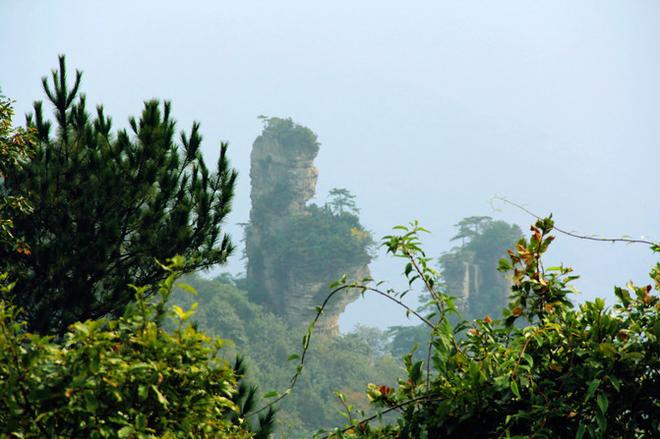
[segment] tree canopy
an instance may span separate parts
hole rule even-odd
[[[30,330],[62,333],[70,323],[119,312],[133,297],[126,284],[153,284],[163,276],[157,261],[183,254],[187,263],[181,270],[187,272],[225,262],[234,247],[228,235],[222,233],[221,224],[230,210],[237,173],[229,167],[226,144],[221,144],[216,172],[210,172],[202,156],[200,125],[194,122],[189,133],[182,132],[177,143],[170,102],[147,101],[140,117],[129,119],[130,131],[122,130],[113,133],[111,120],[100,105],[93,117],[87,112],[85,95],[79,92],[82,73],[77,71],[72,85],[68,83],[65,61],[61,55],[58,70],[53,70],[50,83],[44,76],[42,83],[45,93],[54,110],[56,131],[52,132],[52,123],[46,119],[42,102],[35,102],[33,115],[28,116],[28,128],[36,133],[34,153],[29,159],[3,163],[4,189],[8,195],[30,199],[33,210],[29,215],[14,215],[10,218],[17,233],[23,236],[32,249],[31,256],[4,251],[0,257],[21,279],[12,292],[14,302],[25,310]]]
[[[275,437],[311,437],[316,430],[342,424],[341,404],[335,392],[343,393],[351,405],[367,410],[369,402],[364,391],[368,382],[393,380],[404,371],[397,358],[390,355],[386,344],[389,337],[374,328],[358,328],[350,333],[337,336],[323,336],[323,341],[315,344],[310,353],[308,363],[298,385],[277,407],[275,427]],[[194,297],[182,290],[174,293],[170,302],[188,308],[195,302],[200,304],[190,320],[195,322],[199,329],[211,335],[221,336],[230,342],[223,348],[224,358],[231,359],[236,355],[243,356],[247,367],[248,382],[256,385],[264,391],[283,390],[288,384],[296,364],[290,356],[298,350],[304,329],[294,326],[267,308],[249,301],[247,292],[227,282],[227,276],[220,276],[212,280],[195,275],[185,277],[184,282],[194,287],[198,294]],[[271,400],[255,395],[256,407],[261,407]]]

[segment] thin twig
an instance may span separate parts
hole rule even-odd
[[[246,418],[252,417],[257,414],[271,407],[286,397],[292,391],[301,375],[307,353],[309,349],[312,334],[314,329],[324,310],[332,297],[337,293],[346,289],[359,289],[365,291],[370,291],[383,296],[393,301],[403,307],[418,318],[429,327],[433,328],[433,324],[417,312],[399,300],[384,292],[375,288],[354,283],[339,286],[330,292],[317,310],[315,317],[309,325],[304,339],[303,348],[295,374],[291,378],[289,385],[285,391],[281,393],[278,397],[258,409],[247,414]]]
[[[418,397],[404,401],[383,411],[377,413],[361,420],[357,422],[357,425],[365,424],[383,415],[411,404],[425,400],[430,401],[441,399],[437,396],[433,395],[423,395]],[[345,433],[355,428],[355,425],[352,425],[343,429],[338,432],[332,432],[319,439],[329,439],[334,435],[338,433]]]
[[[553,227],[554,230],[565,235],[579,239],[615,243],[619,242],[635,244],[642,244],[654,246],[659,244],[658,243],[642,239],[636,239],[619,237],[615,238],[597,237],[579,234],[562,229],[556,226],[556,223]],[[543,218],[521,205],[502,197],[497,196],[492,198],[492,200],[497,200],[515,207],[535,218],[541,220]]]

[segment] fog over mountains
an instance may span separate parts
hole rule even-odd
[[[332,187],[346,187],[356,194],[362,222],[380,238],[394,226],[417,218],[434,233],[427,238],[427,253],[438,256],[451,247],[452,225],[469,215],[489,215],[526,228],[534,220],[521,211],[492,200],[497,194],[523,204],[539,214],[553,213],[559,227],[586,234],[660,238],[660,205],[657,201],[660,155],[660,2],[554,1],[542,5],[525,1],[437,2],[303,2],[231,2],[206,0],[193,3],[154,1],[101,3],[80,1],[0,3],[0,84],[3,94],[16,100],[17,115],[29,111],[33,100],[42,98],[40,77],[55,65],[57,53],[67,54],[68,65],[84,71],[82,88],[91,104],[102,102],[118,127],[140,111],[144,100],[154,97],[171,100],[179,128],[188,128],[193,120],[201,121],[207,159],[215,161],[221,140],[229,140],[231,161],[240,173],[238,190],[228,228],[238,243],[250,208],[249,156],[252,144],[262,128],[258,115],[289,117],[313,130],[320,140],[318,202]],[[612,286],[632,280],[642,283],[653,260],[647,247],[587,242],[559,236],[550,256],[571,266],[584,277],[576,283],[585,298],[612,297]],[[383,327],[408,322],[400,310],[375,297],[354,302],[339,322],[345,330],[358,323]],[[382,255],[371,265],[374,277],[400,285],[400,263]],[[239,250],[227,268],[233,272],[245,271]]]

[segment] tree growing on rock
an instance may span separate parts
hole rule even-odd
[[[346,212],[354,215],[358,215],[360,210],[357,207],[355,200],[355,196],[348,189],[342,188],[332,188],[329,193],[329,199],[326,205],[331,211],[333,214],[340,215]]]

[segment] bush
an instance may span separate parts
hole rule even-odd
[[[509,259],[500,261],[500,269],[512,272],[512,297],[502,320],[482,319],[451,325],[448,316],[457,313],[452,298],[437,290],[437,273],[429,267],[419,244],[420,227],[404,228],[404,235],[387,237],[385,244],[389,251],[408,260],[407,276],[411,284],[421,281],[433,298],[434,315],[426,317],[431,342],[428,362],[415,360],[411,352],[403,359],[408,375],[393,386],[371,384],[367,394],[381,413],[399,411],[398,422],[373,430],[368,423],[379,416],[356,421],[333,437],[385,437],[408,438],[465,437],[657,437],[660,433],[660,421],[657,415],[660,402],[660,343],[659,299],[650,285],[614,289],[619,303],[608,309],[600,298],[574,309],[568,298],[572,290],[570,282],[576,278],[566,266],[544,267],[541,258],[554,238],[550,234],[554,225],[551,219],[543,219],[532,226],[532,237],[518,242]],[[650,272],[656,291],[660,289],[660,263]],[[658,253],[660,247],[653,244],[652,249]]]
[[[176,306],[168,311],[165,306],[175,281],[176,273],[172,272],[158,285],[156,301],[147,301],[144,296],[147,287],[136,288],[136,302],[128,307],[121,317],[73,323],[61,339],[28,333],[20,315],[21,311],[5,298],[12,285],[4,287],[0,301],[0,437],[214,437],[245,438],[252,437],[243,419],[234,415],[241,410],[235,402],[237,378],[230,366],[217,355],[224,341],[212,338],[197,330],[189,321],[194,309],[186,310]],[[175,327],[171,333],[163,329],[163,320],[173,318]]]

